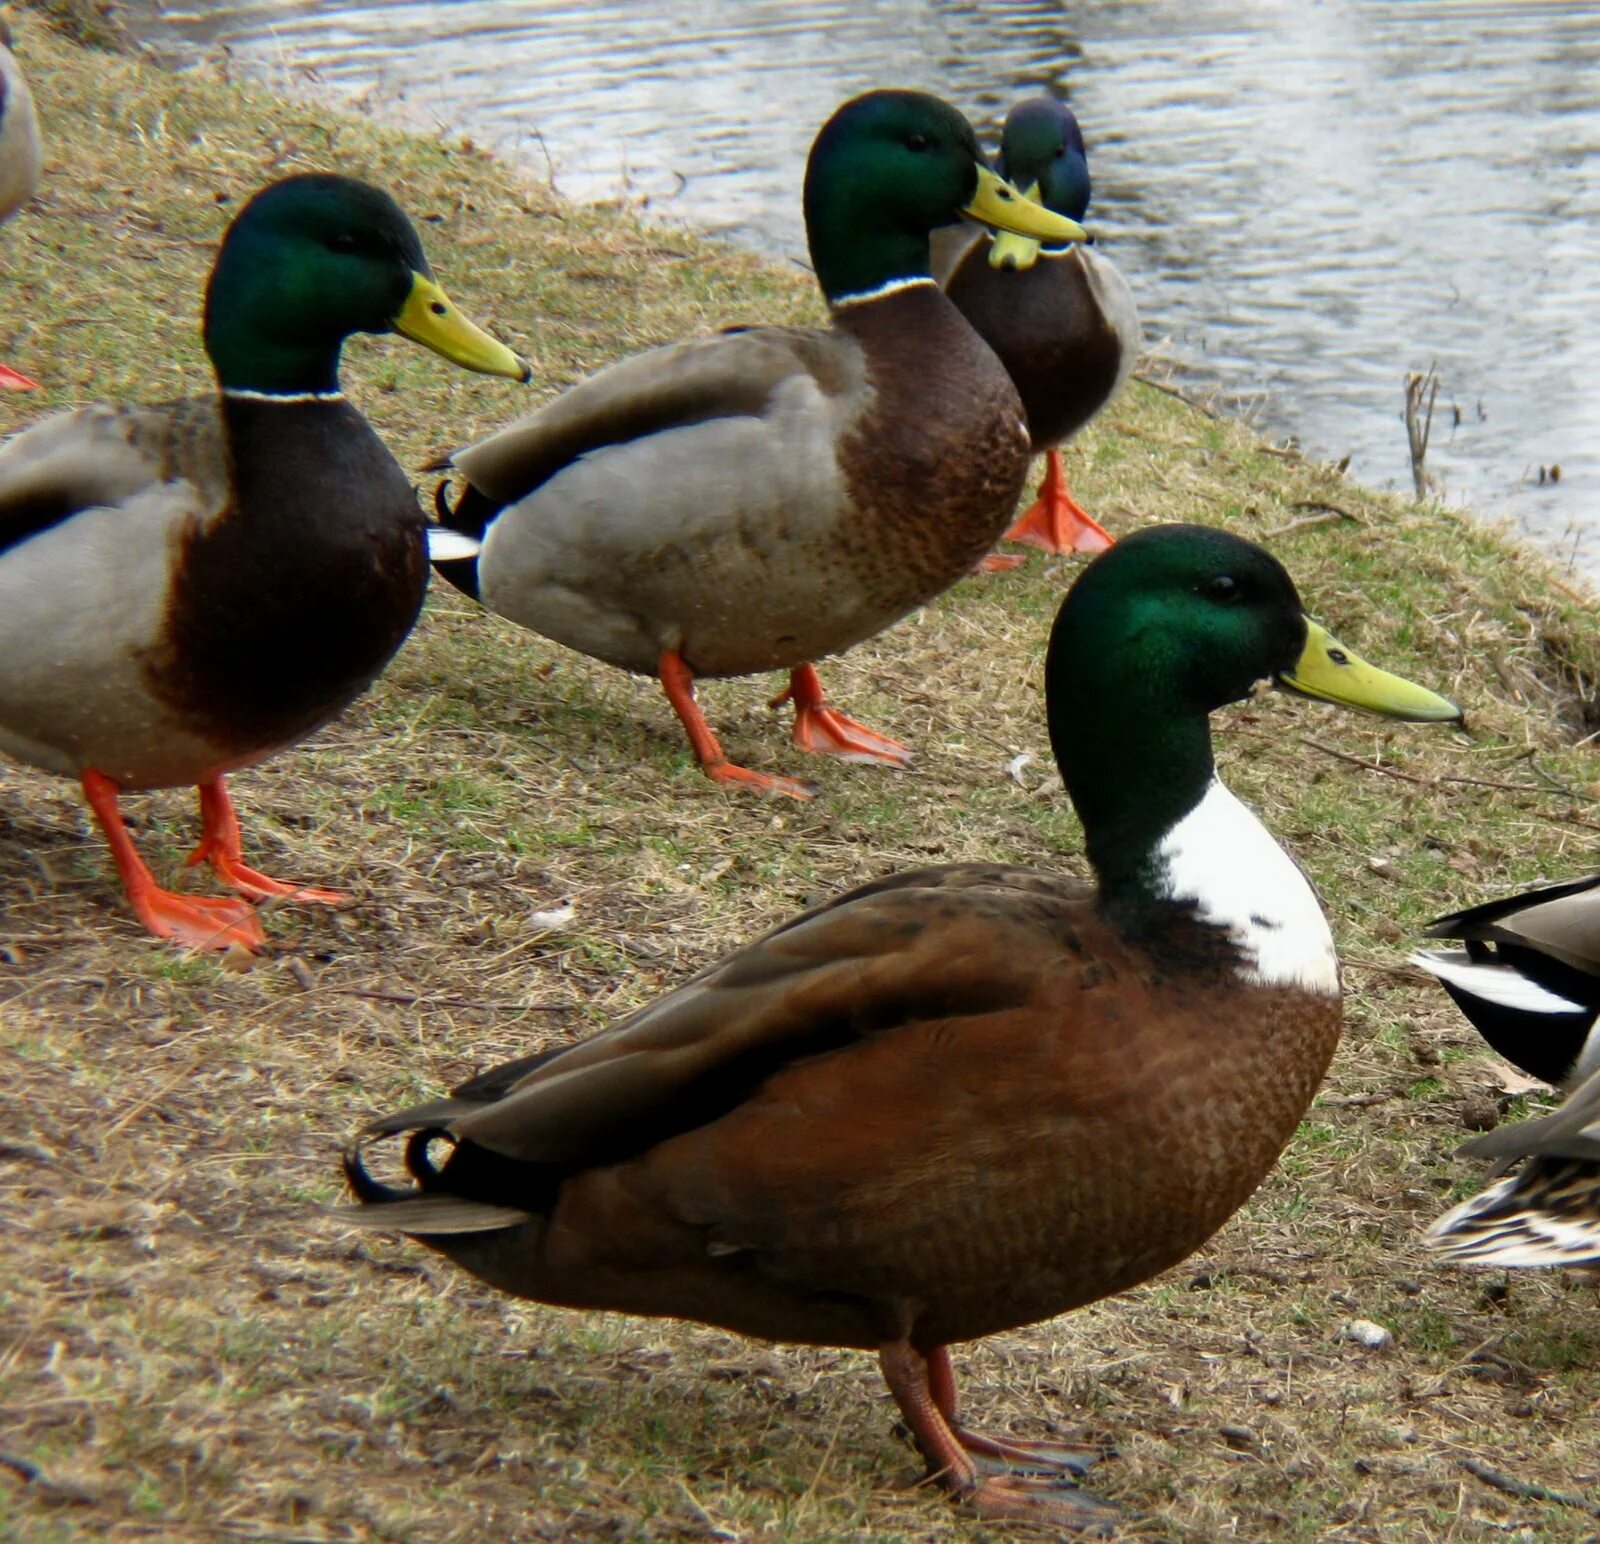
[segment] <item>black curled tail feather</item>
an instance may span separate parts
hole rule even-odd
[[[366,1167],[362,1150],[369,1139],[396,1134],[393,1122],[377,1122],[363,1130],[342,1152],[344,1177],[358,1204],[330,1209],[332,1215],[345,1222],[376,1231],[405,1233],[452,1256],[461,1248],[450,1241],[455,1237],[494,1234],[538,1221],[539,1212],[522,1205],[461,1195],[442,1180],[426,1149],[435,1138],[449,1135],[440,1128],[414,1129],[408,1135],[406,1165],[419,1183],[416,1189],[395,1188],[378,1181]]]
[[[479,541],[503,505],[484,494],[469,482],[464,482],[460,496],[452,506],[449,496],[452,485],[448,478],[435,485],[434,503],[439,525]],[[432,566],[441,577],[472,599],[481,600],[477,557],[434,559]]]

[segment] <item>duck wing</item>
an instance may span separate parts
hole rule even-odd
[[[1075,956],[1076,935],[1062,918],[1082,912],[1093,892],[1076,880],[1000,865],[962,865],[901,872],[802,914],[619,1023],[581,1043],[497,1067],[439,1099],[371,1123],[358,1140],[405,1132],[435,1132],[540,1171],[552,1182],[575,1172],[624,1160],[679,1135],[714,1124],[782,1072],[900,1030],[1004,1013],[1034,1001],[1041,973]],[[402,1220],[378,1206],[357,1219],[375,1227],[394,1227]],[[365,1191],[357,1179],[357,1191],[373,1200],[394,1200],[404,1193]],[[501,1206],[509,1195],[482,1193],[464,1198]],[[451,1176],[422,1171],[423,1187]]]
[[[734,417],[760,417],[786,383],[802,382],[833,396],[865,378],[859,346],[846,337],[818,328],[763,326],[731,329],[711,337],[660,347],[619,361],[569,389],[543,407],[447,459],[490,504],[487,513],[523,497],[582,456],[669,430]],[[447,524],[476,536],[483,531],[458,522],[460,516],[480,513],[463,502]]]
[[[90,511],[145,507],[144,496],[153,495],[169,516],[207,519],[227,505],[228,481],[220,420],[214,401],[195,400],[150,407],[93,406],[45,418],[0,445],[0,554]]]

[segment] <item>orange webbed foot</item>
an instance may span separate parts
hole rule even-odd
[[[1103,1456],[1100,1452],[1049,1441],[1007,1437],[997,1438],[953,1424],[956,1440],[982,1469],[993,1471],[1021,1471],[1025,1473],[1082,1476]]]
[[[255,911],[246,901],[215,897],[186,896],[165,890],[152,883],[149,888],[128,889],[129,902],[137,917],[152,934],[197,950],[222,953],[235,945],[255,954],[266,945],[266,934]]]
[[[1005,539],[1061,555],[1074,551],[1092,553],[1105,550],[1113,544],[1113,538],[1077,504],[1067,489],[1059,451],[1048,452],[1046,474],[1037,500],[1005,534]]]
[[[712,780],[804,800],[812,798],[815,791],[806,783],[779,775],[762,773],[736,765],[729,760],[695,700],[693,671],[675,650],[664,650],[658,659],[658,675],[664,692],[688,735],[696,759],[703,772]]]
[[[1119,1513],[1113,1506],[1078,1488],[1074,1481],[1075,1464],[1065,1461],[1069,1450],[1055,1444],[991,1439],[959,1428],[954,1378],[946,1349],[938,1346],[924,1355],[904,1340],[880,1346],[880,1367],[917,1446],[928,1463],[932,1480],[979,1516],[992,1519],[1029,1521],[1042,1526],[1096,1535],[1110,1532]],[[989,1463],[980,1464],[975,1454],[1005,1460],[1016,1459],[1032,1473],[1016,1473],[1008,1461],[1005,1472],[994,1474]]]
[[[737,765],[724,758],[720,761],[700,763],[702,771],[715,781],[728,783],[766,793],[779,794],[802,800],[811,800],[815,794],[814,788],[805,782],[780,775],[764,773]]]
[[[984,1477],[958,1497],[980,1517],[997,1520],[1022,1521],[1097,1537],[1108,1537],[1113,1533],[1121,1512],[1116,1507],[1069,1482],[1007,1475]]]
[[[265,945],[266,935],[252,907],[235,899],[183,896],[160,887],[135,849],[120,813],[118,784],[92,767],[83,771],[81,782],[88,803],[107,840],[131,908],[144,926],[154,935],[197,949],[222,952],[235,945],[253,953]]]
[[[792,700],[796,713],[792,739],[797,748],[810,753],[830,755],[846,761],[906,768],[913,764],[909,749],[830,707],[814,667],[807,663],[792,670],[790,686],[770,703],[773,708]]]
[[[972,569],[973,574],[985,574],[1012,571],[1022,566],[1026,560],[1024,555],[992,552],[981,559]]]
[[[285,897],[304,902],[338,906],[350,900],[343,892],[282,882],[246,865],[242,860],[242,839],[238,820],[221,775],[198,787],[202,820],[202,838],[185,862],[191,867],[207,861],[220,880],[226,885],[251,900]]]
[[[38,389],[38,383],[5,365],[0,364],[0,389],[16,391],[20,392]]]

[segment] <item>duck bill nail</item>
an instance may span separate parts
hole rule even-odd
[[[414,274],[412,287],[394,323],[395,331],[458,365],[477,372],[506,377],[526,383],[532,375],[530,364],[464,317],[436,282],[422,274]]]
[[[1464,717],[1456,705],[1433,691],[1369,664],[1308,617],[1306,643],[1300,658],[1292,670],[1277,677],[1277,684],[1288,691],[1315,700],[1361,709],[1390,718],[1423,722],[1458,722]]]
[[[1081,225],[1034,202],[991,170],[980,165],[976,190],[970,202],[960,212],[996,230],[1055,244],[1062,244],[1085,240],[1087,234]]]

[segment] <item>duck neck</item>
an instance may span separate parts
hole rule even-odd
[[[230,397],[296,402],[343,399],[338,376],[340,346],[298,346],[261,335],[256,329],[208,320],[204,339],[222,391]]]
[[[1171,894],[1163,847],[1169,835],[1202,804],[1216,780],[1208,717],[1205,713],[1178,712],[1145,682],[1109,679],[1088,670],[1052,683],[1047,706],[1055,758],[1084,828],[1086,849],[1100,881],[1102,897],[1115,909],[1143,907]]]
[[[302,400],[340,397],[338,373],[342,346],[347,330],[310,319],[311,302],[295,289],[297,274],[282,272],[250,251],[248,241],[238,237],[225,244],[212,273],[206,296],[203,333],[205,347],[224,393],[235,396]]]
[[[878,228],[864,229],[864,221],[853,207],[808,197],[806,212],[808,245],[817,280],[831,308],[888,295],[917,282],[932,284],[929,233]]]
[[[1087,852],[1099,879],[1102,905],[1110,921],[1130,937],[1144,936],[1178,912],[1208,927],[1243,982],[1336,997],[1340,988],[1334,942],[1314,890],[1293,859],[1216,776],[1207,713],[1177,708],[1156,679],[1087,670],[1070,680],[1048,666],[1050,731],[1057,761],[1084,827]]]

